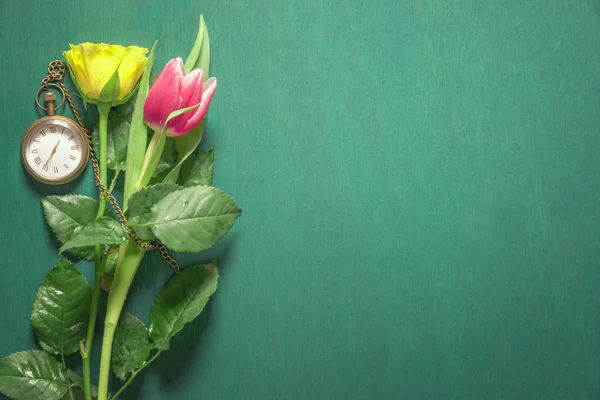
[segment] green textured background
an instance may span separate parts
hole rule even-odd
[[[500,2],[473,0],[359,0],[223,1],[63,1],[46,2],[0,0],[0,72],[1,159],[0,240],[3,260],[0,287],[0,356],[36,346],[28,319],[35,289],[55,260],[57,247],[46,228],[38,200],[51,190],[29,180],[20,164],[19,145],[23,132],[38,115],[32,100],[48,62],[58,57],[69,42],[96,41],[149,46],[160,39],[156,66],[161,69],[170,57],[187,55],[197,29],[197,15],[204,13],[211,34],[212,74],[220,79],[203,146],[216,148],[216,185],[233,195],[245,211],[234,230],[213,250],[203,256],[177,255],[184,265],[216,255],[223,263],[221,284],[204,317],[183,332],[175,344],[122,399],[596,399],[600,397],[600,205],[600,112],[600,3],[596,0],[507,0]],[[171,273],[154,253],[140,272],[127,307],[146,320],[153,296]],[[95,194],[89,168],[80,182],[64,190]],[[79,265],[91,277],[91,267]]]

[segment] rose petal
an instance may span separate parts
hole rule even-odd
[[[112,46],[103,43],[99,44],[85,43],[81,45],[84,68],[87,74],[90,85],[90,98],[98,99],[101,92],[104,87],[116,71],[119,65],[125,49],[123,46],[117,45]]]
[[[67,60],[75,79],[77,87],[87,95],[90,91],[90,85],[88,77],[83,64],[83,58],[81,49],[81,45],[77,45],[77,46],[70,44],[70,50],[63,52],[63,54]]]
[[[148,50],[137,46],[128,46],[125,50],[124,54],[118,69],[121,89],[120,90],[119,100],[121,99],[131,92],[134,88],[142,74],[147,62],[146,54]]]

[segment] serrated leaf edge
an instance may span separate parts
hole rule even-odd
[[[150,334],[151,331],[150,326],[150,320],[148,326],[148,336],[151,342],[157,350],[170,350],[170,340],[174,337],[185,328],[185,326],[192,322],[199,316],[204,312],[206,306],[212,297],[217,291],[219,286],[220,274],[217,266],[212,263],[206,264],[197,264],[196,266],[204,266],[205,269],[210,269],[210,274],[216,274],[215,288],[213,292],[208,296],[207,302],[201,311],[191,320],[187,322],[176,332],[168,336],[168,337],[164,342],[164,347],[158,346],[156,342],[152,338]],[[185,307],[182,308],[182,310],[177,317],[177,321],[180,318],[183,312],[190,302],[189,303],[189,299]],[[159,294],[166,288],[169,283],[169,280],[160,290]],[[170,325],[170,330],[172,330],[174,323]],[[151,307],[154,308],[154,303]],[[191,268],[195,266],[193,266],[187,268]],[[150,312],[152,314],[152,308]]]
[[[210,188],[214,189],[222,194],[227,198],[233,202],[240,212],[232,213],[221,214],[218,216],[235,215],[241,216],[242,212],[242,208],[238,205],[234,198],[222,190],[213,186],[203,185],[194,185],[192,186],[182,187],[182,189],[177,190],[170,193],[169,194],[178,192],[183,190],[187,190],[195,187]],[[189,219],[213,218],[216,216],[209,216],[207,217],[202,217],[188,218],[178,219],[178,221],[181,221]],[[171,220],[165,222],[173,222]],[[157,223],[151,223],[154,225]],[[155,207],[153,205],[152,209]]]
[[[56,230],[50,225],[46,211],[46,206],[45,208],[44,200],[49,199],[59,199],[65,196],[63,195],[49,195],[44,197],[39,201],[42,203],[42,207],[45,221],[47,225],[51,230],[59,241],[58,236]],[[79,197],[89,199],[97,203],[98,201],[88,196],[73,194],[65,195],[71,197]],[[67,215],[70,219],[78,224],[78,225],[83,226],[80,222],[70,216],[63,211],[59,209],[63,214]],[[58,208],[54,203],[50,203],[53,207]]]
[[[11,376],[5,376],[20,379],[33,379],[37,381],[47,382],[54,383],[61,383],[65,385],[65,390],[62,395],[66,394],[68,390],[69,383],[67,375],[67,371],[62,364],[58,362],[54,356],[43,350],[28,350],[24,351],[21,351],[9,354],[0,360],[0,362],[4,361],[9,358],[14,356],[18,356],[24,354],[43,354],[48,356],[48,357],[56,362],[58,366],[59,376],[65,380],[53,380],[36,377],[37,378],[28,377],[19,375]],[[8,396],[9,395],[0,390],[0,392]]]
[[[54,266],[48,271],[42,280],[34,295],[34,300],[31,307],[30,322],[35,333],[37,342],[43,350],[39,350],[51,355],[52,356],[57,355],[62,353],[54,353],[48,349],[40,342],[34,327],[32,319],[33,313],[36,303],[37,297],[42,285],[43,284],[59,262],[64,261],[73,267],[80,275],[83,279],[86,285],[92,290],[91,286],[89,282],[83,273],[70,261],[65,257],[61,256]],[[64,337],[64,329],[60,336]],[[24,351],[20,353],[27,352],[28,351]]]

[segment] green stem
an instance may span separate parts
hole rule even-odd
[[[139,180],[136,187],[136,191],[148,185],[159,162],[165,145],[166,137],[164,133],[156,130],[149,144],[145,154],[144,161]]]
[[[115,400],[131,383],[138,374],[155,360],[159,357],[158,356],[162,353],[162,350],[158,350],[156,354],[144,364],[141,368],[137,370],[132,372],[128,380],[127,381],[115,394],[110,397],[110,400]]]
[[[69,377],[68,392],[69,390],[70,399],[73,400],[74,400],[74,396],[72,391],[72,387],[71,382]],[[67,371],[66,362],[65,364],[64,354],[61,353],[61,358],[64,369]]]
[[[75,400],[72,390],[72,386],[70,383],[68,386],[69,395],[71,400]]]
[[[108,116],[111,109],[110,103],[98,103],[97,105],[99,113],[99,135],[100,153],[98,156],[98,160],[100,172],[100,180],[105,187],[107,183],[107,163],[108,159],[107,154],[107,132]],[[106,199],[101,195],[99,200],[100,204],[99,211],[102,210],[102,216],[106,205]]]
[[[101,253],[100,246],[95,246],[95,271],[93,289],[92,300],[88,322],[88,326],[84,352],[82,356],[83,364],[83,375],[85,400],[92,400],[91,389],[91,371],[90,366],[95,328],[99,305],[99,301],[101,292],[101,280],[103,276],[106,259],[101,260]]]
[[[108,388],[112,347],[115,332],[119,318],[131,284],[144,255],[145,251],[139,248],[135,242],[130,241],[119,260],[115,273],[108,299],[106,315],[104,325],[104,334],[103,338],[98,389],[98,400],[108,400]]]
[[[113,172],[115,172],[109,188],[108,187],[109,192],[111,192],[112,193],[116,184],[118,176],[119,176],[120,170],[116,170]]]
[[[94,250],[95,260],[95,269],[92,298],[89,317],[84,351],[82,355],[83,367],[84,395],[86,400],[92,400],[91,389],[91,354],[93,346],[93,342],[101,292],[101,281],[104,270],[104,265],[102,261],[101,247],[97,245]],[[101,181],[105,186],[107,182],[107,130],[108,116],[111,108],[110,104],[102,103],[98,103],[99,119],[99,128],[100,150],[98,157]],[[103,217],[106,207],[106,199],[100,194],[97,218]]]

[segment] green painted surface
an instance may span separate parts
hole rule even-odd
[[[174,55],[186,56],[194,38],[198,14],[204,14],[211,34],[212,74],[220,79],[203,147],[216,147],[216,185],[233,195],[245,211],[231,235],[202,257],[178,254],[184,265],[213,256],[222,259],[222,280],[204,318],[190,326],[122,399],[592,399],[600,397],[600,247],[600,178],[600,90],[600,7],[596,1],[565,2],[557,0],[486,2],[473,0],[341,1],[295,0],[284,2],[242,0],[221,2],[107,0],[95,3],[72,1],[42,2],[0,0],[0,48],[2,139],[0,158],[3,171],[0,222],[0,240],[3,257],[0,285],[0,355],[35,347],[28,317],[36,288],[54,262],[57,246],[46,229],[39,203],[40,195],[54,191],[30,181],[20,165],[19,146],[22,133],[37,116],[33,97],[49,61],[58,58],[69,42],[98,41],[149,46],[159,38],[158,68]],[[146,319],[153,297],[170,273],[155,253],[141,269],[127,308]],[[94,195],[90,168],[80,182],[65,189]],[[91,277],[90,265],[79,265]]]

